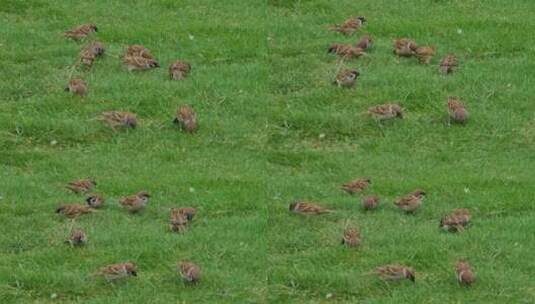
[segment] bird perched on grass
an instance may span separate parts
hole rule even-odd
[[[435,47],[431,46],[411,46],[411,49],[414,51],[415,55],[418,59],[421,64],[429,64],[435,53],[436,52]]]
[[[190,283],[194,284],[198,283],[201,278],[201,271],[199,266],[191,262],[187,261],[182,261],[177,263],[177,270],[180,275],[186,283]]]
[[[353,194],[361,192],[368,188],[371,183],[371,179],[367,178],[360,178],[344,184],[339,187],[343,190],[349,193],[349,194]]]
[[[68,218],[73,219],[85,214],[88,214],[94,212],[95,210],[86,206],[78,204],[67,204],[59,206],[56,210],[56,213],[60,214]]]
[[[128,196],[124,197],[119,200],[119,203],[131,213],[136,213],[144,209],[148,203],[151,196],[146,192],[144,190],[133,195]]]
[[[465,286],[469,286],[472,285],[475,280],[475,276],[473,271],[471,267],[468,262],[461,260],[456,263],[456,273],[457,279],[460,284]]]
[[[412,213],[416,211],[421,205],[424,198],[426,194],[423,190],[417,190],[397,200],[394,204],[399,208],[404,211],[408,213]]]
[[[128,47],[125,53],[124,57],[128,56],[132,56],[141,57],[149,59],[154,59],[149,49],[148,49],[142,45],[138,44],[136,44]]]
[[[367,21],[365,17],[361,16],[357,17],[352,17],[346,20],[341,24],[337,24],[332,27],[332,30],[341,33],[345,35],[350,35],[354,33],[359,30],[366,21]]]
[[[379,121],[392,119],[395,118],[403,118],[403,111],[400,105],[392,103],[387,103],[389,104],[384,104],[375,106],[368,108],[368,113],[375,119]]]
[[[327,209],[316,204],[311,202],[303,201],[293,202],[289,207],[289,211],[293,213],[307,215],[316,215],[333,212],[331,210]]]
[[[441,61],[439,67],[439,71],[443,74],[449,74],[453,72],[458,66],[458,61],[457,57],[453,54],[449,52]]]
[[[388,265],[377,267],[375,272],[382,280],[389,281],[399,281],[404,279],[408,279],[415,283],[415,273],[413,269],[409,267],[401,265],[394,264]]]
[[[364,210],[373,210],[377,208],[379,204],[380,200],[379,197],[378,197],[374,195],[371,195],[364,197],[362,201],[362,205]]]
[[[449,214],[443,217],[440,222],[439,227],[447,231],[454,232],[463,231],[468,224],[469,224],[471,219],[471,215],[468,209],[462,208],[458,208],[460,209],[455,209]]]
[[[129,71],[140,71],[158,67],[160,66],[158,62],[154,59],[152,55],[148,49],[141,45],[132,45],[127,48],[125,55],[123,57],[123,62],[127,67]]]
[[[83,79],[79,78],[74,78],[69,81],[68,85],[65,89],[66,92],[69,92],[76,95],[83,96],[87,94],[87,85],[85,81]]]
[[[337,85],[339,87],[351,87],[355,85],[356,81],[356,80],[360,74],[357,69],[345,69],[340,71],[337,75],[335,80],[333,83]]]
[[[67,37],[76,41],[86,38],[88,36],[93,33],[98,32],[98,27],[94,24],[83,24],[65,32],[64,35]]]
[[[357,42],[356,47],[361,49],[363,50],[367,50],[371,48],[373,44],[373,39],[368,35],[363,35],[365,36],[361,37],[359,41]]]
[[[112,129],[123,128],[136,128],[138,123],[136,114],[131,112],[123,111],[109,111],[101,113],[98,119],[104,122],[109,125]]]
[[[171,208],[170,215],[170,230],[174,232],[178,232],[182,233],[186,231],[189,223],[191,222],[196,213],[196,208],[185,207],[187,208]]]
[[[401,38],[395,40],[393,46],[393,51],[397,56],[404,57],[410,57],[415,55],[414,49],[418,46],[417,45],[415,41],[411,39],[407,38]]]
[[[195,132],[198,128],[197,117],[196,113],[190,105],[182,105],[177,108],[176,115],[175,119],[172,121],[176,124],[184,131],[191,133]]]
[[[74,192],[74,193],[81,194],[86,193],[93,190],[96,186],[96,182],[94,180],[88,179],[80,179],[68,183],[66,187],[68,189]]]
[[[187,220],[191,222],[195,216],[197,212],[196,208],[190,207],[183,207],[181,208],[174,208],[172,209],[177,209],[177,212],[185,215],[187,219]]]
[[[87,205],[92,208],[99,208],[103,206],[105,201],[105,200],[102,195],[97,194],[93,194],[89,196],[88,196],[85,201],[86,201]]]
[[[464,104],[459,98],[455,97],[449,97],[447,102],[448,112],[450,120],[456,123],[464,124],[468,119],[469,117],[469,113],[466,109]]]
[[[359,230],[355,227],[349,226],[344,231],[343,237],[342,240],[342,244],[348,247],[355,247],[360,245],[361,241],[361,235]]]
[[[91,49],[86,48],[82,48],[79,53],[80,61],[83,65],[90,66],[92,66],[96,58],[95,54],[91,51]]]
[[[137,276],[137,267],[134,263],[130,262],[123,262],[125,263],[120,263],[108,265],[101,268],[93,275],[95,275],[104,277],[108,282],[111,282],[133,276]]]
[[[187,77],[189,74],[191,70],[191,66],[189,63],[182,61],[178,60],[176,61],[170,65],[169,70],[169,74],[171,79],[176,80],[181,80]]]
[[[329,47],[328,52],[329,53],[335,54],[345,59],[350,59],[357,58],[365,54],[364,50],[360,48],[350,44],[344,44],[334,43]]]
[[[68,243],[72,246],[82,246],[86,244],[87,242],[87,236],[85,232],[81,229],[73,229],[70,234],[68,240],[65,242]]]

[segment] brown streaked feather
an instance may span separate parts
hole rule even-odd
[[[453,54],[449,52],[441,61],[439,67],[439,71],[443,74],[449,74],[453,72],[458,65],[458,61],[457,57]]]
[[[456,265],[456,273],[458,282],[463,285],[468,286],[472,285],[473,284],[475,280],[475,276],[473,271],[469,263],[465,261],[458,261]]]
[[[70,80],[66,89],[66,91],[70,92],[76,95],[82,96],[86,95],[87,91],[87,87],[86,83],[83,79],[79,78],[75,78]]]
[[[409,267],[401,265],[393,264],[391,265],[387,265],[376,268],[376,272],[381,279],[388,281],[399,281],[404,279],[408,279],[414,282],[415,280],[415,273],[413,269]]]
[[[73,246],[82,246],[86,244],[87,240],[87,236],[85,232],[81,229],[73,229],[70,234],[68,239],[69,240],[65,241]]]
[[[373,195],[371,195],[366,197],[365,197],[362,202],[362,203],[364,210],[371,210],[376,209],[379,204],[380,200],[377,196]]]
[[[350,182],[342,185],[341,188],[342,189],[347,192],[351,194],[355,194],[356,193],[361,192],[368,188],[370,183],[371,183],[371,180],[367,178],[360,178],[362,179],[357,179]]]
[[[169,74],[171,79],[176,80],[181,80],[187,77],[189,74],[191,70],[191,66],[189,63],[182,61],[178,60],[171,64],[169,68]]]
[[[137,276],[137,267],[134,263],[128,262],[120,263],[108,265],[103,267],[99,269],[95,275],[103,276],[107,281],[113,281],[125,278],[131,276]]]
[[[406,38],[402,38],[394,41],[394,43],[393,50],[395,55],[402,57],[410,57],[414,55],[416,55],[415,54],[414,50],[417,45],[414,40]]]
[[[98,31],[96,25],[92,24],[83,24],[65,32],[64,35],[67,37],[77,41],[87,37],[89,35],[93,33]]]
[[[201,271],[199,266],[191,262],[186,261],[182,261],[177,263],[177,268],[179,273],[185,282],[190,283],[198,283],[201,278]]]
[[[68,183],[66,187],[68,189],[74,192],[75,193],[79,194],[88,192],[94,189],[96,185],[96,182],[92,180],[88,179],[79,179],[81,180],[76,180]]]
[[[368,108],[368,113],[373,117],[378,120],[386,120],[394,118],[403,118],[403,111],[400,105],[396,104],[388,103],[389,104],[384,104],[375,106]]]
[[[305,201],[298,201],[300,202],[295,202],[291,204],[290,205],[289,210],[294,213],[308,215],[316,215],[333,212],[330,210],[325,208],[318,205],[317,204]]]
[[[99,116],[99,120],[103,121],[109,125],[110,127],[114,129],[118,127],[125,128],[136,128],[138,123],[136,114],[131,112],[123,111],[107,111],[109,112],[104,112]]]
[[[455,97],[449,97],[447,102],[448,112],[450,119],[457,123],[461,123],[461,124],[465,123],[468,119],[469,117],[469,113],[466,109],[464,103],[459,99]]]
[[[361,242],[361,238],[360,231],[355,227],[347,227],[344,232],[343,236],[342,243],[348,247],[354,247],[359,246]]]
[[[61,214],[68,218],[75,218],[84,214],[87,214],[96,211],[86,206],[78,204],[66,204],[60,206],[56,209],[56,213]]]
[[[182,105],[177,108],[176,117],[174,122],[179,125],[182,130],[187,132],[192,133],[196,132],[198,128],[197,117],[196,113],[190,105]]]

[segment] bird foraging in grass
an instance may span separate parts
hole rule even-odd
[[[352,226],[345,228],[342,240],[342,244],[348,247],[355,247],[360,245],[361,241],[361,236],[360,231],[355,227],[350,227]]]
[[[450,232],[456,232],[463,231],[468,224],[469,224],[471,219],[471,215],[468,209],[462,208],[458,208],[460,209],[455,209],[449,214],[443,217],[440,222],[440,228]]]
[[[189,74],[191,70],[191,66],[189,63],[182,61],[178,60],[171,64],[169,68],[169,74],[171,79],[176,80],[181,80],[187,77]]]
[[[65,204],[56,208],[56,213],[60,214],[68,218],[73,219],[85,214],[88,214],[94,212],[95,210],[86,206],[78,204]]]
[[[356,47],[361,49],[363,50],[367,50],[371,48],[373,44],[373,39],[368,35],[363,35],[365,36],[361,37],[359,41],[357,42]]]
[[[371,183],[371,179],[367,178],[360,178],[344,184],[343,185],[339,187],[350,194],[355,194],[363,191],[368,188]]]
[[[334,43],[329,47],[328,52],[329,53],[335,54],[345,59],[350,59],[357,58],[365,54],[364,50],[360,48],[350,44],[344,44]]]
[[[340,71],[337,75],[335,80],[333,83],[337,85],[339,87],[351,87],[355,85],[356,81],[356,80],[360,74],[356,69],[345,69]]]
[[[316,215],[333,212],[331,210],[327,209],[316,204],[311,202],[303,201],[293,202],[289,207],[289,211],[293,213],[307,215]]]
[[[469,117],[469,113],[466,109],[464,104],[459,98],[455,97],[449,97],[447,102],[448,112],[450,120],[456,123],[465,124]]]
[[[407,213],[412,213],[416,211],[421,205],[424,198],[426,194],[423,190],[417,190],[397,200],[394,204],[399,208]]]
[[[182,233],[186,231],[189,224],[193,219],[196,213],[196,209],[189,207],[185,207],[183,208],[172,208],[170,214],[170,230],[174,232],[178,232]]]
[[[345,35],[351,35],[360,29],[365,22],[367,21],[365,17],[361,16],[357,17],[352,17],[346,20],[341,24],[337,24],[332,27],[332,30],[341,33]]]
[[[112,129],[121,128],[136,128],[138,123],[136,114],[130,112],[124,111],[109,111],[101,113],[98,119],[104,122],[109,125]]]
[[[76,41],[86,38],[88,36],[93,33],[98,32],[98,27],[94,24],[83,24],[65,32],[64,35],[67,37]]]
[[[365,211],[366,210],[373,210],[377,208],[379,204],[380,200],[379,197],[378,197],[374,195],[370,195],[365,197],[364,197],[362,201],[362,205]]]
[[[102,195],[97,194],[93,194],[89,196],[88,196],[85,201],[86,201],[87,205],[92,208],[99,208],[103,206],[105,201]]]
[[[72,246],[82,246],[86,244],[87,242],[87,236],[85,232],[81,229],[73,229],[70,234],[68,240],[65,242],[68,243]]]
[[[182,261],[177,263],[177,270],[180,275],[185,282],[194,284],[198,283],[201,278],[201,271],[199,266],[191,262],[187,261]]]
[[[393,51],[397,56],[404,57],[410,57],[415,55],[414,49],[418,46],[417,45],[414,40],[407,38],[403,38],[399,39],[395,39],[393,46]]]
[[[128,71],[141,71],[148,70],[154,68],[160,67],[159,63],[155,60],[153,59],[149,59],[139,56],[126,56],[123,58],[123,62],[127,67]]]
[[[441,73],[446,75],[451,73],[457,68],[459,63],[457,58],[454,54],[450,53],[449,53],[442,59],[439,66],[439,70]]]
[[[109,282],[117,281],[118,280],[133,276],[137,276],[137,267],[134,263],[130,262],[123,262],[125,263],[120,263],[108,265],[101,268],[93,275],[95,275],[103,277]]]
[[[182,105],[178,107],[176,112],[176,116],[173,122],[179,126],[182,130],[191,133],[196,132],[198,128],[197,117],[196,113],[190,105]]]
[[[138,44],[136,44],[128,47],[123,57],[130,56],[138,57],[142,57],[148,59],[154,59],[149,49],[148,49],[142,45]]]
[[[410,48],[414,51],[415,55],[418,59],[421,64],[429,64],[431,60],[435,54],[435,47],[431,46],[418,46],[414,45]]]
[[[85,81],[83,79],[79,78],[74,78],[69,81],[68,85],[65,89],[65,91],[69,92],[76,95],[83,96],[87,94],[87,85]]]
[[[475,276],[473,271],[469,263],[465,261],[461,260],[456,263],[456,273],[457,279],[460,284],[465,286],[469,286],[472,285],[475,280]]]
[[[80,59],[81,63],[85,65],[90,66],[93,64],[97,57],[99,57],[103,55],[105,51],[104,45],[100,42],[95,41],[87,45],[80,50]]]
[[[68,189],[74,192],[74,193],[81,194],[86,193],[93,190],[96,186],[96,182],[94,180],[88,179],[80,179],[68,183],[66,187]]]
[[[413,269],[409,267],[401,265],[393,264],[392,265],[388,265],[377,267],[375,272],[382,280],[387,281],[400,281],[405,279],[409,279],[410,281],[415,282],[415,273]]]
[[[142,191],[135,194],[121,198],[119,201],[120,204],[131,213],[136,213],[144,209],[148,203],[151,196],[146,192]]]
[[[368,108],[368,113],[374,118],[379,121],[392,119],[395,118],[403,118],[403,111],[400,105],[392,103],[387,103],[389,104],[384,104],[375,106]]]

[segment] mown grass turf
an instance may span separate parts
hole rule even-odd
[[[0,222],[0,303],[175,303],[531,303],[535,301],[532,255],[535,249],[534,166],[535,123],[533,98],[534,42],[527,37],[535,22],[530,14],[535,8],[531,1],[515,1],[506,5],[501,1],[335,1],[149,1],[135,4],[125,1],[58,2],[6,0],[0,6]],[[52,213],[60,202],[80,202],[83,198],[64,191],[65,182],[82,177],[94,177],[108,204],[103,211],[76,221],[89,233],[88,247],[72,249],[62,243],[71,224]],[[90,69],[73,69],[81,44],[62,38],[62,31],[84,22],[96,22],[100,31],[92,37],[106,43],[107,55]],[[393,57],[391,50],[392,39],[405,36],[437,46],[438,54],[431,66],[421,66],[414,60]],[[150,49],[163,68],[141,73],[128,73],[118,58],[126,45],[140,42]],[[375,37],[375,47],[366,58],[341,63],[325,51],[331,42],[352,42],[365,32]],[[383,202],[378,212],[364,213],[359,207],[360,198],[348,196],[335,187],[361,175],[373,178],[369,192],[378,194]],[[140,276],[114,285],[89,277],[102,265],[129,260],[138,263]],[[385,284],[369,274],[377,265],[402,262],[417,269],[417,283]],[[129,110],[137,113],[142,121],[138,129],[115,133],[93,119],[106,110]],[[439,217],[459,206],[471,209],[474,224],[462,234],[449,234],[438,231]],[[168,208],[189,205],[200,209],[188,234],[178,235],[167,232]],[[406,110],[405,119],[378,126],[365,115],[368,106],[398,100]],[[200,130],[195,136],[181,133],[170,123],[177,104],[191,103],[199,114]],[[462,97],[472,115],[466,127],[445,124],[445,100],[450,94]],[[422,209],[414,217],[401,214],[390,202],[417,187],[429,193]],[[333,214],[310,218],[288,215],[288,204],[294,199],[310,199],[336,210]],[[119,197],[145,189],[153,195],[149,208],[141,215],[128,215],[116,204]],[[195,287],[184,286],[174,271],[175,261],[188,258],[203,267],[203,281]],[[343,37],[327,29],[351,15],[365,15],[370,22],[354,37]],[[478,282],[471,288],[460,288],[454,279],[453,264],[458,258],[467,258],[475,269]],[[339,89],[330,84],[340,66],[356,67],[362,72],[356,89]],[[340,246],[340,235],[347,222],[360,226],[364,244],[355,251]],[[177,58],[192,62],[192,77],[180,82],[167,80],[167,66]],[[437,74],[438,59],[449,51],[457,54],[462,62],[458,73],[445,77]],[[79,99],[62,91],[71,75],[83,76],[89,84],[89,96]]]

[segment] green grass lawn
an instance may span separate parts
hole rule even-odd
[[[190,0],[124,1],[87,1],[3,0],[0,7],[0,303],[535,303],[535,204],[535,102],[535,41],[529,37],[535,25],[533,1],[417,0],[342,0],[194,1]],[[76,226],[87,230],[90,242],[83,248],[71,248],[63,243],[71,225],[53,212],[61,202],[82,202],[83,197],[65,191],[67,181],[92,176],[107,199],[105,210],[76,220]],[[108,53],[90,69],[74,68],[81,45],[63,38],[63,31],[86,22],[96,23],[100,31],[88,39],[103,41]],[[429,66],[419,65],[415,59],[396,58],[390,50],[393,38],[408,37],[437,47],[437,55]],[[118,59],[127,45],[137,43],[147,46],[163,67],[150,71],[130,74]],[[326,51],[331,42],[352,42],[365,33],[376,39],[374,49],[364,58],[341,63]],[[378,194],[383,202],[378,211],[365,213],[360,209],[360,197],[346,195],[336,186],[358,177],[370,177],[374,181],[368,192]],[[139,276],[113,285],[90,276],[100,266],[128,260],[138,264]],[[386,284],[369,274],[375,267],[391,263],[410,264],[417,272],[416,283]],[[141,121],[136,130],[114,132],[94,119],[100,112],[121,109],[137,113]],[[458,235],[439,231],[439,219],[453,208],[469,208],[473,215],[472,227]],[[365,114],[369,106],[396,100],[405,108],[405,119],[378,125]],[[186,235],[168,232],[169,207],[195,206],[199,213]],[[181,133],[171,122],[177,105],[191,103],[199,115],[200,129],[196,135]],[[461,96],[472,116],[467,126],[447,125],[445,103],[449,95]],[[413,216],[400,213],[391,202],[416,188],[424,188],[428,195],[422,208]],[[307,218],[288,214],[288,204],[297,199],[314,200],[336,211],[330,214]],[[143,190],[153,194],[148,208],[140,215],[128,215],[118,204],[119,197]],[[185,259],[198,263],[204,272],[201,283],[193,287],[183,284],[175,270],[175,262]],[[356,15],[365,15],[369,22],[356,36],[346,37],[328,30],[330,25]],[[473,266],[478,279],[472,288],[461,288],[455,280],[454,262],[465,257]],[[356,67],[362,73],[356,89],[340,89],[331,84],[339,67]],[[341,233],[348,222],[361,228],[364,243],[357,250],[340,246]],[[168,81],[167,66],[178,58],[192,63],[193,72],[185,81]],[[438,74],[438,60],[449,51],[460,57],[461,68],[449,77]],[[71,76],[83,76],[90,91],[83,99],[62,91]]]

